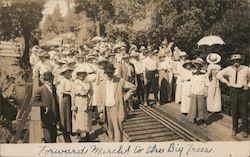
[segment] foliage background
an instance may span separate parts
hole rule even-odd
[[[48,40],[52,39],[62,33],[69,32],[73,32],[77,35],[87,34],[83,39],[87,41],[89,38],[97,35],[99,31],[101,36],[107,36],[113,39],[122,38],[127,43],[133,43],[138,46],[152,44],[155,48],[159,47],[163,39],[174,42],[180,49],[186,51],[191,57],[197,55],[204,57],[208,52],[216,51],[222,54],[224,62],[233,52],[239,52],[245,55],[245,63],[249,65],[249,7],[250,1],[246,0],[190,0],[186,1],[178,0],[83,0],[74,0],[75,8],[70,10],[67,16],[63,17],[61,16],[59,7],[56,7],[53,14],[47,17],[42,27],[37,31],[42,16],[41,12],[46,1],[27,0],[23,1],[14,0],[13,7],[7,10],[1,8],[0,13],[0,26],[1,32],[0,37],[4,40],[19,36],[23,36],[30,41],[29,35]],[[219,35],[225,42],[227,46],[216,46],[210,47],[202,46],[198,49],[196,44],[202,37],[208,35]],[[80,31],[84,26],[87,31]],[[98,25],[100,29],[96,31]]]

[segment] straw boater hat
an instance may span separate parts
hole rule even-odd
[[[221,60],[221,56],[219,54],[215,53],[211,53],[207,55],[206,60],[207,62],[211,64],[211,63],[215,64],[220,62]]]
[[[205,64],[204,60],[201,58],[197,58],[191,62],[194,64],[198,64],[202,66],[206,65]]]
[[[60,74],[64,74],[68,71],[72,72],[74,70],[68,67],[63,67],[61,71],[60,70]]]
[[[231,60],[241,60],[242,59],[241,54],[235,54],[231,55],[230,61]]]
[[[139,50],[139,51],[146,50],[145,46],[141,46]]]

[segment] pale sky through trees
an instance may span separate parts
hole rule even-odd
[[[62,16],[66,16],[68,12],[68,5],[67,0],[47,0],[47,1],[44,6],[44,10],[42,12],[43,16],[44,15],[41,21],[40,26],[43,24],[46,18],[46,15],[51,14],[52,14],[54,9],[57,5],[58,3]]]

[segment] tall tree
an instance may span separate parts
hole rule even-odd
[[[24,65],[28,65],[29,61],[29,50],[30,44],[29,44],[31,37],[32,31],[38,28],[39,24],[40,19],[41,21],[42,15],[43,5],[44,1],[28,0],[21,0],[23,1],[16,0],[12,0],[10,5],[6,7],[7,6],[4,6],[5,1],[1,1],[0,12],[0,19],[1,39],[4,40],[8,40],[17,37],[24,37],[25,42],[25,46],[24,53],[22,57],[22,62],[23,60]]]

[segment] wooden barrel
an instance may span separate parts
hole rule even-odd
[[[18,106],[22,106],[25,99],[28,93],[28,91],[29,85],[25,84],[20,84],[16,86],[15,89],[15,96],[14,98],[15,102]]]

